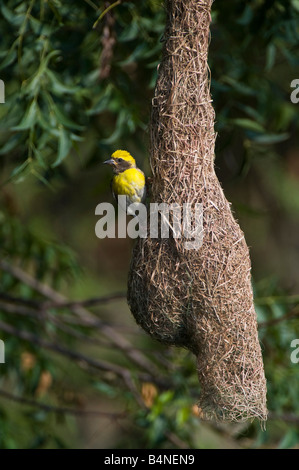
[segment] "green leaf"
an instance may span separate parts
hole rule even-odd
[[[243,14],[235,22],[241,25],[248,25],[251,21],[253,17],[253,11],[250,5],[246,5],[244,9]]]
[[[13,63],[16,60],[17,56],[16,48],[14,47],[10,49],[5,56],[4,60],[1,62],[0,66],[0,70],[1,70],[7,67]]]
[[[57,50],[53,50],[48,54],[45,57],[42,61],[40,65],[40,73],[42,73],[47,67],[49,63],[52,58],[57,57],[61,54],[61,51],[56,49]]]
[[[38,116],[39,110],[36,100],[33,100],[29,107],[28,108],[23,118],[20,123],[16,126],[11,129],[15,131],[20,131],[24,130],[31,129],[35,126]]]
[[[19,144],[20,140],[20,135],[15,135],[8,139],[7,141],[0,149],[0,155],[4,155],[8,153],[12,150]]]
[[[238,92],[243,95],[248,96],[256,96],[256,92],[257,93],[256,89],[251,87],[228,76],[224,76],[222,79],[223,83],[227,83]]]
[[[57,0],[48,0],[49,5],[55,16],[59,24],[63,24],[61,15],[59,11],[59,8],[61,8],[61,2]]]
[[[105,395],[111,398],[112,397],[113,399],[116,395],[116,390],[110,385],[104,382],[103,382],[97,381],[94,386],[96,390],[98,390],[100,393]]]
[[[53,187],[47,179],[40,173],[35,169],[34,168],[31,172],[39,181],[49,189],[53,191],[54,189]],[[43,257],[43,262],[44,260],[44,255]]]
[[[278,143],[286,140],[290,137],[288,133],[284,133],[280,134],[269,134],[257,135],[251,138],[253,140],[258,143],[261,144],[269,145]]]
[[[263,125],[264,117],[261,115],[257,109],[250,106],[246,105],[242,103],[238,103],[238,109],[242,110],[248,116],[254,121]]]
[[[139,21],[140,25],[139,29],[141,32],[141,35],[145,29],[146,30],[150,32],[163,33],[165,29],[165,24],[164,15],[163,17],[159,16],[157,16],[155,22],[152,21],[152,18],[140,17]],[[160,13],[164,14],[163,12]]]
[[[299,12],[299,0],[291,0],[291,1],[293,8]]]
[[[78,134],[70,133],[71,140],[74,142],[81,142],[85,140],[84,137],[80,136],[76,135]]]
[[[47,72],[47,68],[49,63],[51,59],[60,55],[60,51],[58,50],[53,50],[42,60],[39,66],[37,71],[34,74],[28,81],[26,85],[24,87],[24,94],[31,96],[37,96],[42,85],[43,85],[43,80],[42,82],[43,77]]]
[[[257,122],[250,119],[244,118],[239,118],[231,120],[232,123],[237,126],[243,128],[253,131],[260,132],[264,133],[265,131],[264,127],[260,124]]]
[[[68,154],[72,145],[71,139],[69,138],[69,134],[67,133],[63,127],[61,127],[59,131],[58,151],[57,158],[53,164],[51,165],[53,168],[56,167],[61,164]]]
[[[90,110],[87,111],[87,114],[90,115],[99,114],[104,111],[110,109],[109,106],[112,100],[113,91],[113,87],[110,83],[104,90],[104,91],[100,96],[97,101]]]
[[[80,92],[81,88],[77,86],[66,85],[60,81],[57,74],[56,74],[52,71],[48,69],[45,71],[46,74],[50,80],[52,85],[52,90],[55,95],[59,95],[59,96],[67,94],[74,94]]]
[[[39,165],[44,169],[48,168],[47,167],[43,158],[42,153],[38,148],[34,147],[33,150],[34,156]]]
[[[123,66],[130,64],[133,62],[135,62],[144,57],[144,54],[147,49],[147,45],[144,43],[140,43],[135,49],[125,60],[119,62],[118,65]]]
[[[17,177],[15,176],[20,176],[25,170],[26,169],[27,169],[31,162],[32,161],[28,159],[14,169],[11,174],[10,177],[10,179]]]
[[[285,449],[293,447],[297,444],[298,444],[299,440],[298,432],[294,429],[290,429],[285,435],[280,442],[277,448],[280,449]]]
[[[84,129],[84,127],[80,125],[79,125],[73,121],[67,116],[59,105],[55,104],[53,107],[53,111],[59,123],[64,126],[71,129],[82,130]]]
[[[113,144],[122,136],[126,126],[127,118],[127,114],[126,110],[121,110],[117,119],[116,126],[114,132],[107,138],[102,140],[101,142],[105,144]]]
[[[132,21],[122,32],[119,36],[118,38],[119,42],[125,42],[133,40],[137,38],[139,34],[140,31],[139,28],[137,21]]]
[[[4,5],[1,6],[1,11],[4,17],[11,25],[15,26],[19,26],[23,23],[25,16],[25,14],[17,14],[16,16],[15,12],[14,12],[10,10]]]
[[[42,23],[34,17],[30,16],[29,21],[32,29],[35,34],[41,36],[39,35],[44,35],[42,36],[47,37],[51,35],[55,30],[55,29],[46,23]]]
[[[270,43],[267,48],[266,53],[266,62],[265,69],[266,71],[270,71],[273,67],[275,63],[276,53],[276,46],[272,43]]]
[[[169,390],[160,394],[158,398],[158,402],[162,404],[164,404],[168,403],[172,401],[174,397],[174,392],[173,390]]]
[[[177,425],[179,428],[184,425],[190,416],[190,407],[188,406],[183,406],[179,408],[176,414],[176,421]]]

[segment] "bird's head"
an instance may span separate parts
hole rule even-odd
[[[135,160],[131,155],[130,153],[124,150],[117,150],[112,154],[110,159],[103,162],[105,164],[107,164],[111,166],[115,174],[118,174],[130,168],[136,168],[136,164]]]

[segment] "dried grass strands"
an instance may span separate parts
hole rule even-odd
[[[152,203],[203,203],[203,244],[199,250],[186,250],[184,238],[148,238],[138,240],[133,251],[128,283],[128,303],[137,322],[153,337],[164,343],[189,348],[197,357],[197,369],[201,388],[199,404],[203,418],[230,421],[237,421],[254,418],[266,421],[266,386],[251,285],[251,266],[248,249],[242,231],[233,217],[214,170],[214,148],[215,144],[214,113],[210,93],[209,73],[207,62],[209,35],[211,0],[166,0],[168,18],[164,38],[164,47],[152,107],[151,130],[151,165],[153,174]]]

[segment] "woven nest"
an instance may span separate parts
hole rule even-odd
[[[163,54],[152,104],[151,133],[152,202],[203,204],[203,244],[198,250],[186,249],[184,238],[146,238],[137,240],[133,251],[128,283],[128,303],[138,324],[153,337],[163,343],[187,348],[196,355],[198,376],[201,387],[198,405],[204,418],[225,421],[240,421],[252,418],[266,420],[266,386],[251,285],[251,266],[248,249],[242,231],[232,215],[230,205],[224,195],[214,170],[214,149],[216,135],[214,129],[214,111],[211,100],[207,56],[208,52],[211,0],[167,0],[166,4],[167,16]]]

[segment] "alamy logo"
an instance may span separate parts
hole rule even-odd
[[[291,352],[290,359],[292,363],[297,364],[299,363],[299,339],[295,339],[293,340],[292,341],[290,345],[292,349],[293,348],[295,349]]]
[[[96,223],[95,230],[96,236],[101,239],[106,238],[124,238],[128,235],[129,237],[134,239],[138,237],[145,238],[148,236],[151,238],[184,238],[184,246],[187,250],[194,249],[198,249],[202,246],[203,238],[203,208],[201,203],[196,203],[192,206],[189,202],[182,205],[175,203],[170,204],[162,203],[150,203],[148,207],[141,203],[135,203],[128,205],[126,197],[122,195],[118,197],[118,204],[119,208],[117,220],[117,235],[116,232],[116,222],[114,206],[110,203],[99,203],[95,210],[96,215],[101,216],[100,220]],[[127,224],[126,212],[134,217]]]
[[[292,103],[295,104],[299,103],[299,79],[295,79],[290,83],[291,88],[295,88],[294,89],[291,94],[290,97]]]
[[[4,341],[0,340],[0,364],[3,363],[5,363],[5,348]]]
[[[5,85],[3,80],[0,80],[0,102],[1,104],[5,103]]]

